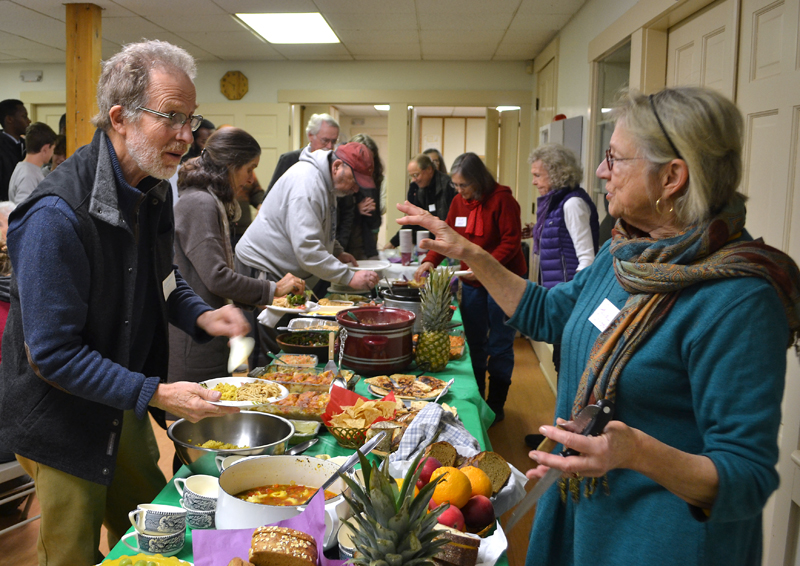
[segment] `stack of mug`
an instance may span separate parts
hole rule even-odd
[[[123,543],[136,552],[169,556],[177,553],[184,547],[187,519],[187,511],[179,507],[156,504],[139,504],[137,509],[129,513],[129,518],[136,531],[122,536]],[[136,547],[127,541],[135,537]]]
[[[219,478],[208,475],[194,475],[187,478],[175,478],[174,483],[176,488],[181,496],[180,505],[186,512],[186,523],[192,529],[210,529],[215,527],[215,515],[219,490]]]

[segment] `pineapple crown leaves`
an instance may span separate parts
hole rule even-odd
[[[433,270],[427,278],[424,286],[420,291],[421,309],[423,329],[430,331],[441,330],[449,320],[450,314],[450,303],[452,299],[452,294],[450,290],[450,280],[455,270],[451,268]]]

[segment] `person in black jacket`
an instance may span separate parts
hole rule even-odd
[[[8,200],[9,181],[17,164],[25,158],[25,145],[23,137],[27,128],[31,122],[26,109],[22,101],[14,99],[7,99],[0,102],[0,123],[3,129],[0,133],[0,201]]]
[[[40,564],[67,566],[98,563],[102,558],[98,548],[101,524],[108,528],[110,547],[131,527],[126,514],[140,503],[151,501],[167,483],[158,466],[158,451],[148,412],[163,426],[165,411],[192,421],[239,411],[211,404],[221,395],[190,382],[167,383],[169,322],[201,341],[246,334],[250,328],[239,310],[229,304],[215,311],[191,290],[173,264],[174,227],[171,190],[166,180],[174,174],[202,117],[192,115],[197,106],[193,80],[197,67],[187,51],[160,40],[127,45],[104,64],[97,88],[98,114],[92,119],[97,128],[91,143],[80,148],[41,183],[28,199],[10,215],[7,246],[14,267],[10,291],[11,306],[3,338],[0,372],[0,436],[35,482],[41,511],[38,551]]]
[[[446,220],[450,205],[456,194],[456,191],[449,176],[437,170],[427,153],[421,153],[409,162],[407,169],[411,181],[408,191],[406,201],[425,210],[442,220]],[[399,229],[386,246],[387,249],[396,248],[399,244]],[[401,228],[413,230],[413,241],[416,242],[416,232],[422,229],[420,226],[410,225]]]

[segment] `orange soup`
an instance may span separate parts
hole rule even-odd
[[[250,502],[269,505],[284,506],[292,506],[305,503],[318,489],[301,485],[271,484],[247,490],[236,495],[237,498]],[[327,490],[325,490],[325,497],[326,501],[335,497],[337,495]]]

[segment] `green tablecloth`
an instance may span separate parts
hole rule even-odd
[[[468,354],[465,347],[465,353],[460,359],[451,361],[443,372],[434,375],[443,380],[456,379],[448,392],[440,401],[456,407],[459,417],[465,426],[477,439],[482,449],[491,450],[487,429],[493,422],[494,414],[485,402],[479,395]],[[322,427],[319,442],[304,453],[309,455],[328,454],[332,456],[349,455],[354,451],[340,446],[335,439]],[[172,479],[153,502],[162,504],[178,506],[180,497]],[[191,539],[192,529],[187,529],[186,543],[182,551],[176,555],[179,559],[193,561]],[[110,551],[108,559],[136,554],[121,542]],[[356,392],[367,398],[373,398],[362,379],[356,386]],[[187,477],[192,474],[186,466],[182,466],[175,477]],[[496,564],[500,566],[509,566],[505,553]],[[460,314],[456,311],[453,320],[460,320]],[[412,365],[407,371],[412,374],[416,366]]]

